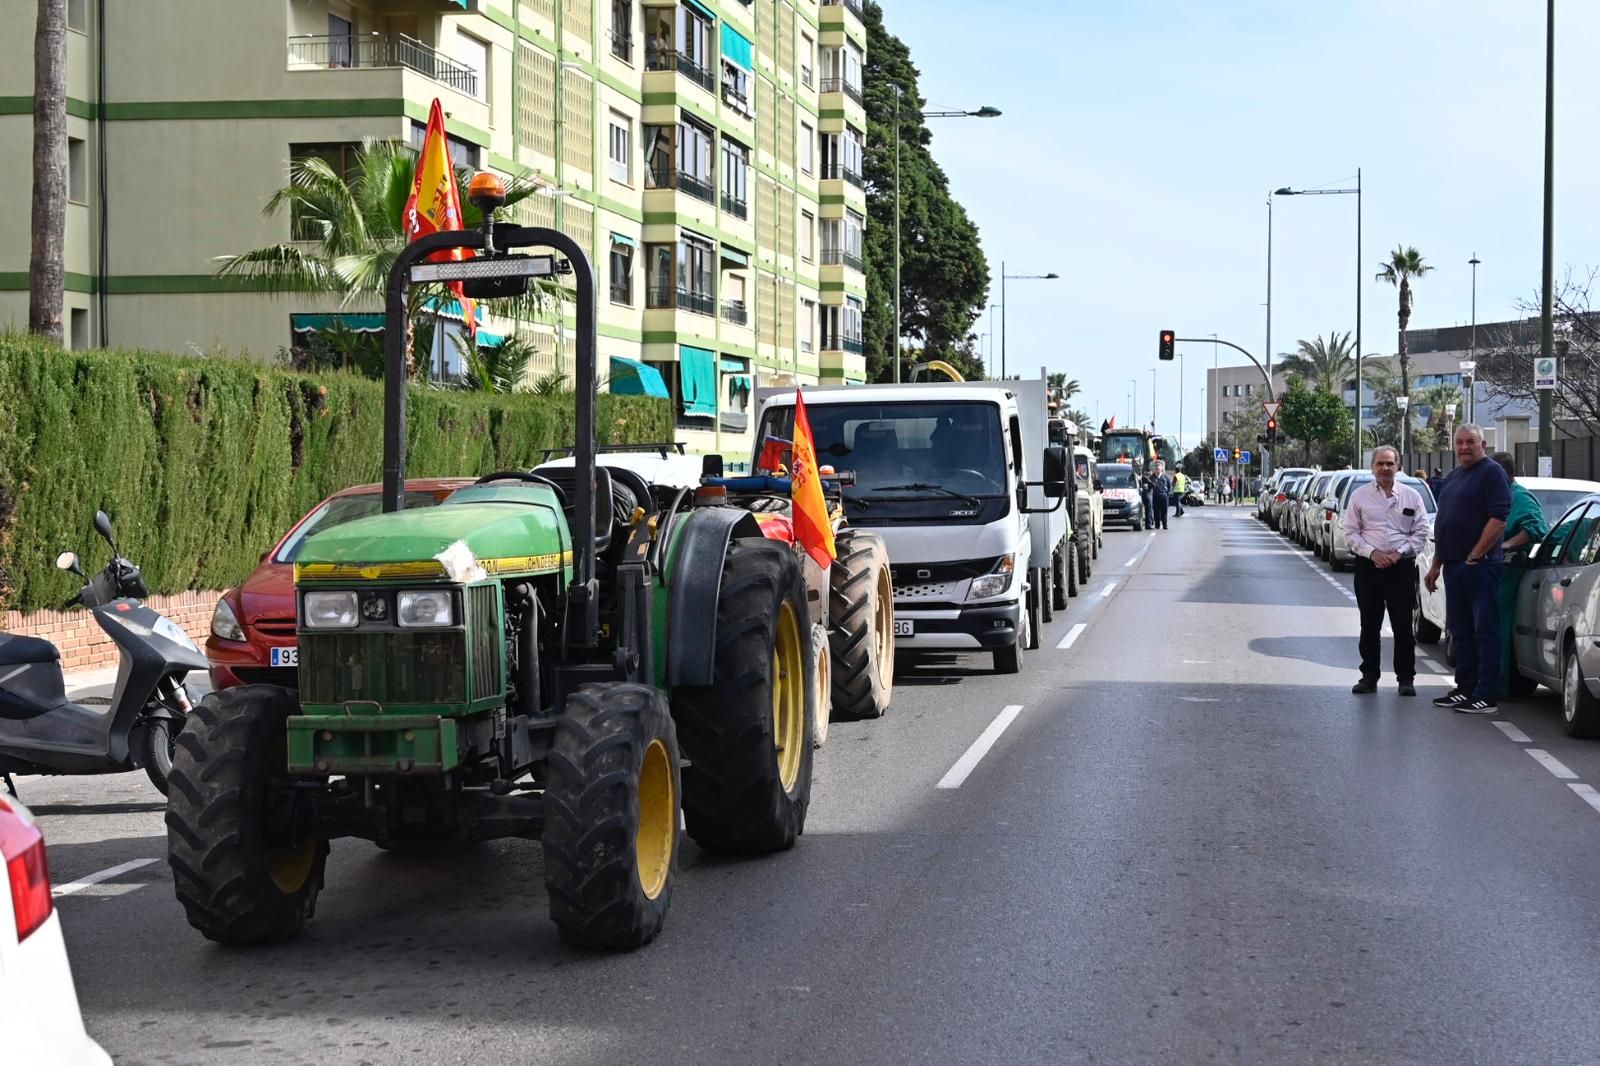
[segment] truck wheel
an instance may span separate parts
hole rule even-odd
[[[1081,587],[1086,584],[1092,574],[1092,569],[1087,543],[1080,545],[1076,555],[1076,562],[1078,569],[1078,582]]]
[[[1002,675],[1019,673],[1023,662],[1025,649],[1031,639],[1029,631],[1029,613],[1025,606],[1019,614],[1019,630],[1015,643],[1007,647],[993,650],[994,671]]]
[[[1060,548],[1052,556],[1051,566],[1039,569],[1041,587],[1039,600],[1040,604],[1040,615],[1043,623],[1048,623],[1054,620],[1055,579],[1057,560],[1060,555]]]
[[[1091,537],[1091,554],[1092,558],[1097,559],[1100,553],[1103,538],[1101,534],[1097,533]]]
[[[585,684],[567,698],[548,758],[549,771],[542,842],[550,915],[563,941],[580,946],[630,951],[651,941],[661,929],[670,903],[679,844],[680,759],[675,728],[666,700],[659,690],[639,683]]]
[[[1025,608],[1028,618],[1028,637],[1027,650],[1035,650],[1039,649],[1042,632],[1042,603],[1044,590],[1043,585],[1044,581],[1042,569],[1029,569],[1030,587],[1026,595]]]
[[[688,765],[683,771],[683,808],[689,836],[705,849],[720,852],[765,853],[791,848],[803,829],[811,791],[815,705],[805,588],[798,558],[791,548],[768,539],[732,541],[727,554],[717,612],[712,685],[674,690],[673,712]]]
[[[1080,594],[1081,588],[1078,569],[1075,560],[1068,560],[1063,563],[1066,574],[1066,588],[1068,597],[1076,597]]]
[[[247,685],[209,694],[191,713],[176,740],[166,818],[170,861],[176,894],[190,924],[211,940],[233,945],[275,943],[294,937],[314,912],[330,847],[325,839],[295,833],[292,793],[280,787],[287,756],[286,721],[299,710],[292,692],[274,685]]]
[[[813,661],[816,667],[812,675],[815,710],[813,734],[814,747],[821,749],[826,742],[831,718],[832,694],[832,661],[826,631],[821,625],[813,625],[811,642]]]
[[[1065,552],[1058,552],[1053,559],[1053,574],[1051,582],[1051,593],[1054,609],[1062,612],[1068,608],[1071,592],[1069,585],[1067,557]]]
[[[836,538],[836,557],[830,573],[829,609],[832,688],[832,706],[844,717],[866,720],[883,716],[891,700],[895,658],[893,627],[893,586],[887,551],[878,535],[859,531],[844,531]]]

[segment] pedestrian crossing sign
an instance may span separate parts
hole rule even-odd
[[[1214,461],[1226,463],[1229,459],[1229,453],[1227,449],[1219,447],[1214,449]]]

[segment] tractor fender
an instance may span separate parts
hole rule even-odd
[[[689,511],[675,523],[678,530],[669,554],[665,577],[668,592],[665,631],[666,656],[665,683],[667,687],[710,685],[713,681],[716,617],[727,548],[734,538],[762,538],[762,528],[750,512],[734,507],[702,507]]]

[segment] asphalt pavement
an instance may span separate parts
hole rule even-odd
[[[1434,709],[1428,701],[1451,685],[1436,649],[1425,649],[1417,699],[1399,698],[1391,673],[1375,696],[1355,697],[1357,620],[1349,582],[1235,508],[1195,508],[1162,533],[1109,531],[1092,579],[1013,678],[990,674],[988,656],[943,655],[903,666],[889,714],[878,722],[836,723],[820,756],[807,831],[793,852],[747,862],[708,856],[686,842],[668,923],[656,943],[628,956],[578,952],[561,945],[547,919],[538,846],[507,841],[430,857],[388,855],[361,841],[335,841],[318,915],[296,942],[266,950],[219,949],[188,928],[171,893],[160,797],[141,777],[19,780],[23,797],[40,815],[88,1029],[120,1063],[271,1063],[1575,1063],[1600,1061],[1600,968],[1596,968],[1600,745],[1565,739],[1549,691],[1483,720]]]

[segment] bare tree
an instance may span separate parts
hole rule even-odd
[[[35,84],[33,122],[32,236],[29,269],[29,331],[62,344],[65,273],[65,228],[68,187],[68,150],[66,124],[67,27],[66,22],[67,0],[38,0],[34,57]]]
[[[1564,419],[1591,426],[1600,425],[1600,311],[1592,310],[1592,298],[1600,272],[1593,269],[1576,278],[1570,270],[1555,288],[1552,311],[1557,325],[1558,386],[1552,399],[1556,430],[1563,436],[1573,435],[1561,426]],[[1477,376],[1493,396],[1535,406],[1540,394],[1534,387],[1533,363],[1540,353],[1540,301],[1537,295],[1519,300],[1516,305],[1525,320],[1491,330],[1486,338],[1480,328]]]

